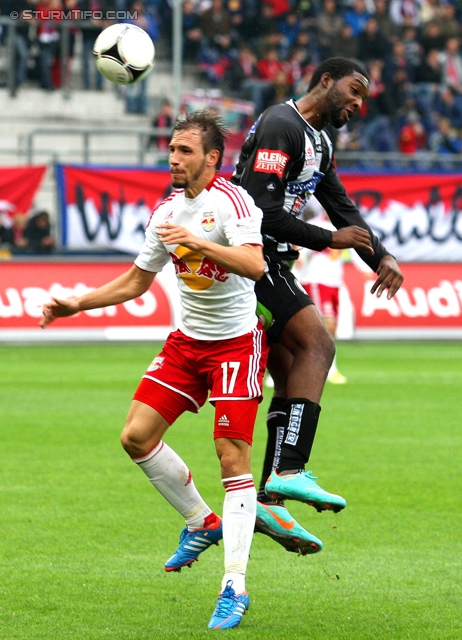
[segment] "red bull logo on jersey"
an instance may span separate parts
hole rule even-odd
[[[156,356],[149,366],[147,370],[149,371],[153,371],[161,369],[164,363],[165,359],[165,357],[161,356]]]
[[[197,291],[202,291],[208,289],[216,282],[226,282],[230,275],[228,271],[222,267],[218,265],[212,260],[200,253],[179,245],[175,250],[175,254],[170,253],[175,266],[176,274],[190,289]]]
[[[253,168],[255,172],[276,173],[280,179],[283,177],[286,166],[289,159],[289,156],[278,150],[258,149]]]
[[[203,216],[201,223],[202,228],[207,232],[211,232],[215,227],[216,226],[215,219],[213,213],[204,213]]]

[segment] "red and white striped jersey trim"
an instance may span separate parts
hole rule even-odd
[[[168,202],[172,200],[177,196],[182,193],[184,193],[184,189],[178,189],[176,190],[175,190],[164,199],[155,206],[152,212],[146,227],[147,228],[155,212],[163,205]]]
[[[252,474],[247,474],[231,478],[223,479],[222,482],[226,492],[237,491],[248,489],[254,489],[255,487]]]
[[[244,198],[240,187],[234,185],[222,177],[218,177],[214,182],[212,186],[229,197],[236,211],[238,219],[248,218],[252,215]]]

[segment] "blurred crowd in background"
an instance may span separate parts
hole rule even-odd
[[[320,61],[331,56],[343,56],[360,61],[368,70],[371,80],[370,98],[359,116],[341,131],[336,142],[338,148],[371,151],[400,151],[407,154],[426,149],[442,154],[461,153],[462,111],[462,0],[183,0],[183,49],[185,62],[194,63],[202,72],[209,85],[222,90],[224,94],[253,101],[257,115],[269,105],[302,95],[306,90],[313,70]],[[98,31],[112,22],[105,17],[127,11],[131,17],[118,21],[133,22],[144,28],[154,40],[171,42],[172,0],[0,0],[1,13],[5,16],[34,9],[33,19],[18,20],[16,27],[16,54],[17,84],[34,81],[46,90],[52,91],[60,86],[62,69],[56,11],[74,12],[76,19],[90,15],[97,18],[87,18],[84,25],[70,31],[69,58],[73,55],[76,36],[81,33],[82,87],[102,90],[103,82],[93,65],[92,46]],[[159,49],[168,57],[171,53],[171,46]],[[3,39],[7,38],[7,28],[3,28]]]

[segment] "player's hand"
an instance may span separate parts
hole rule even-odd
[[[68,317],[80,311],[79,303],[76,298],[71,298],[64,300],[53,298],[52,302],[44,304],[42,309],[43,317],[39,324],[39,326],[43,329],[57,318],[60,317]]]
[[[354,225],[352,226],[344,227],[336,231],[332,232],[332,242],[329,246],[335,249],[342,249],[351,248],[364,250],[373,255],[374,251],[372,247],[371,238],[369,232],[365,229]]]
[[[399,289],[403,281],[403,276],[394,257],[390,255],[386,255],[381,259],[377,271],[378,277],[370,290],[371,294],[377,293],[377,297],[380,297],[385,290],[388,288],[387,299],[391,299]]]
[[[195,251],[200,251],[200,239],[194,235],[181,225],[176,225],[169,223],[164,223],[156,228],[156,232],[159,236],[162,242],[169,244],[179,244]]]

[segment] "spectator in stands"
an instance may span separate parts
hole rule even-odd
[[[295,45],[298,35],[301,30],[301,23],[296,12],[289,12],[279,22],[278,26],[280,31],[284,36],[282,52],[285,58],[288,54],[288,53]]]
[[[402,69],[406,71],[407,77],[412,81],[414,74],[414,69],[410,61],[406,56],[406,51],[403,43],[400,39],[393,43],[391,53],[385,60],[384,79],[387,84],[391,83],[395,74],[398,69]]]
[[[265,103],[264,108],[287,101],[291,98],[291,86],[287,72],[283,69],[277,71],[272,82],[265,93]]]
[[[395,26],[400,28],[407,26],[413,26],[418,27],[421,23],[421,12],[422,0],[391,0],[389,9],[391,18]]]
[[[361,139],[361,145],[364,150],[371,151],[390,151],[394,150],[394,137],[390,119],[393,108],[390,102],[388,92],[382,76],[383,64],[382,60],[373,60],[368,63],[367,68],[370,80],[369,97],[361,113],[361,122],[363,125]]]
[[[47,254],[52,252],[55,247],[55,240],[52,235],[49,215],[47,211],[42,210],[32,216],[27,223],[24,232],[24,237],[27,242],[27,248],[29,252],[40,254]]]
[[[0,212],[0,248],[10,250],[13,244],[13,238],[12,223],[11,219],[7,213]]]
[[[273,9],[273,15],[278,19],[283,17],[290,12],[292,8],[290,0],[263,0],[263,4],[270,5]]]
[[[201,28],[204,36],[199,55],[199,66],[206,74],[211,84],[215,84],[224,79],[226,71],[235,52],[233,49],[235,44],[230,15],[225,6],[223,0],[212,0],[212,5],[209,9],[204,11],[201,16]]]
[[[419,109],[429,115],[432,113],[443,78],[442,71],[439,60],[439,52],[432,48],[427,54],[425,58],[415,70],[414,79],[414,91],[417,105]]]
[[[350,24],[343,24],[340,34],[336,40],[332,43],[332,56],[346,57],[347,58],[354,59],[358,58],[359,45],[358,44],[357,38],[353,37],[353,32]]]
[[[413,26],[407,26],[402,29],[401,39],[404,49],[404,54],[409,66],[412,70],[414,75],[415,68],[421,63],[422,57],[422,49],[417,36],[417,29]]]
[[[446,40],[449,38],[460,38],[462,34],[462,26],[456,16],[456,6],[450,2],[444,2],[442,9],[442,14],[435,19],[436,24],[440,27],[441,34]]]
[[[274,47],[268,47],[262,59],[257,62],[259,77],[269,83],[273,82],[277,72],[283,70],[284,70],[284,63],[280,60],[277,49]]]
[[[274,9],[271,5],[263,3],[261,7],[260,14],[257,21],[257,32],[259,53],[262,53],[268,45],[267,41],[269,36],[279,32],[277,19],[274,15]],[[281,33],[281,39],[283,37]]]
[[[324,0],[322,9],[316,17],[314,25],[321,59],[326,59],[332,56],[332,46],[334,41],[339,37],[343,23],[343,19],[337,12],[335,0]]]
[[[441,51],[444,47],[446,41],[444,37],[441,32],[439,25],[435,22],[431,21],[424,25],[420,39],[420,43],[423,50],[425,56],[429,50],[434,49]]]
[[[56,25],[57,19],[57,14],[50,12],[62,10],[62,4],[60,0],[40,0],[35,7],[38,17],[37,38],[40,49],[40,84],[42,88],[52,92],[56,87],[53,81],[52,69],[58,60],[59,50],[60,32]]]
[[[396,37],[397,27],[393,22],[390,16],[387,0],[375,0],[375,8],[374,17],[377,22],[379,29],[383,36],[391,42],[394,37]]]
[[[444,51],[440,54],[440,63],[442,67],[443,77],[443,82],[454,89],[457,93],[462,94],[462,57],[459,52],[460,42],[458,38],[449,38],[446,43]]]
[[[372,17],[367,20],[364,30],[358,35],[358,58],[365,64],[371,60],[384,60],[388,53],[390,48],[389,43],[385,37],[380,33],[378,24],[374,17]]]
[[[152,120],[152,127],[157,128],[167,128],[169,129],[173,128],[175,118],[172,103],[167,99],[163,99],[159,112]],[[169,147],[170,135],[166,136],[151,136],[148,141],[148,147],[154,147],[161,151],[166,151]]]
[[[419,115],[416,111],[413,111],[408,114],[407,121],[399,131],[398,140],[399,151],[402,153],[412,154],[418,151],[425,149],[427,136]]]
[[[29,52],[29,27],[32,21],[23,21],[23,11],[33,8],[28,0],[15,0],[14,9],[19,15],[19,20],[15,24],[15,34],[14,38],[15,56],[15,83],[18,87],[24,84],[27,79]],[[7,16],[9,13],[9,9],[14,7],[3,7],[0,13]],[[5,32],[5,39],[7,39],[8,28]]]
[[[229,49],[233,42],[232,25],[230,15],[225,6],[223,0],[212,0],[212,6],[207,10],[202,13],[201,20],[201,28],[207,42],[207,46],[215,50],[221,54]]]
[[[183,36],[183,56],[185,60],[190,62],[197,60],[198,55],[203,35],[201,27],[201,19],[195,9],[194,3],[190,0],[185,0],[183,4],[183,20],[182,24]]]
[[[301,79],[304,76],[307,66],[314,63],[311,53],[310,47],[299,47],[293,47],[285,64],[285,69],[288,75],[290,85],[293,86],[297,84]]]
[[[226,73],[227,82],[231,91],[239,92],[242,98],[249,99],[255,104],[255,114],[259,115],[263,111],[266,99],[265,95],[269,85],[268,81],[260,78],[257,65],[257,58],[250,46],[244,44],[239,48],[238,55],[232,61]]]
[[[458,93],[450,86],[444,86],[437,97],[434,108],[437,115],[440,117],[448,118],[450,120],[451,126],[457,129],[462,129],[462,95]]]
[[[436,20],[442,16],[443,10],[441,5],[440,0],[423,0],[420,13],[421,15],[421,23],[425,24],[430,21]]]
[[[354,38],[357,38],[360,33],[364,30],[367,22],[371,16],[371,14],[367,9],[365,0],[356,0],[354,6],[343,13],[343,19],[345,23],[350,25],[352,29],[352,34]]]
[[[458,154],[462,152],[462,143],[456,131],[451,126],[451,121],[447,118],[442,118],[438,120],[437,126],[437,130],[432,133],[429,137],[428,145],[430,150],[436,153],[443,154]]]

